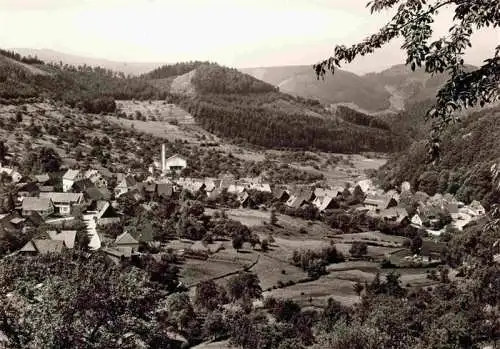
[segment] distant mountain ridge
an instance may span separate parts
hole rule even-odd
[[[82,65],[86,65],[95,67],[97,66],[119,72],[132,75],[139,75],[147,73],[165,64],[165,62],[121,62],[98,58],[88,57],[70,54],[65,53],[48,49],[13,48],[12,50],[24,56],[28,56],[37,57],[47,63],[60,63],[77,66]]]
[[[429,100],[434,98],[440,86],[444,84],[447,78],[446,74],[431,76],[425,72],[423,68],[413,71],[408,67],[402,64],[393,66],[380,72],[364,74],[360,76],[340,69],[336,70],[334,76],[328,75],[323,79],[317,79],[312,66],[280,66],[239,69],[243,72],[276,86],[283,92],[296,96],[318,99],[321,103],[336,105],[349,105],[359,111],[374,113],[397,113],[407,107],[407,105]]]

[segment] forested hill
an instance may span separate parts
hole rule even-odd
[[[245,143],[268,148],[293,149],[315,149],[324,151],[343,152],[379,151],[388,152],[399,150],[406,144],[405,140],[389,129],[372,124],[363,118],[353,118],[341,113],[333,113],[325,109],[318,101],[295,97],[279,92],[276,87],[234,69],[201,62],[192,62],[159,68],[147,75],[139,77],[127,77],[123,74],[96,67],[46,64],[35,58],[0,53],[0,102],[10,104],[20,99],[39,98],[50,98],[92,113],[108,113],[116,111],[115,99],[169,99],[193,114],[202,127],[232,142]]]
[[[423,140],[415,143],[401,154],[398,154],[383,167],[378,173],[379,177],[387,187],[400,185],[404,181],[409,181],[415,190],[422,190],[429,194],[449,192],[457,194],[458,198],[466,202],[476,199],[481,201],[487,206],[500,200],[500,107],[496,106],[473,113],[461,122],[450,129],[443,137],[440,149],[440,159],[435,163],[430,163],[427,154],[426,140]]]
[[[213,64],[202,64],[194,70],[178,77],[174,77],[165,75],[153,80],[172,94],[172,100],[195,116],[196,120],[206,129],[229,140],[239,143],[247,143],[268,148],[293,149],[315,149],[325,151],[344,152],[377,151],[391,152],[403,148],[404,139],[385,127],[343,117],[342,113],[331,113],[317,101],[293,96],[279,92],[278,88],[237,70]]]
[[[378,111],[388,109],[390,105],[389,99],[391,95],[384,89],[384,85],[365,81],[361,76],[342,70],[337,70],[334,77],[329,77],[323,80],[317,78],[311,66],[279,66],[277,67],[249,68],[241,69],[241,71],[278,87],[283,92],[300,97],[317,99],[323,103],[328,104],[343,103],[341,102],[352,103],[366,110],[373,111]]]
[[[80,103],[102,99],[152,99],[165,98],[167,94],[154,87],[146,78],[129,78],[122,73],[118,73],[98,67],[46,64],[38,59],[31,57],[24,57],[8,51],[0,51],[0,98],[5,103],[12,103],[12,99],[40,98],[38,97],[51,98],[75,106]]]

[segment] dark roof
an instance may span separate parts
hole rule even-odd
[[[141,228],[136,230],[136,231],[133,235],[134,238],[140,242],[150,242],[154,241],[153,230],[152,224],[151,223],[147,223],[139,227]]]
[[[39,186],[34,182],[30,182],[28,183],[24,183],[18,187],[18,191],[21,192],[27,192],[34,193],[39,191]]]
[[[166,183],[161,183],[157,184],[157,193],[159,196],[166,197],[171,197],[173,194],[173,188],[172,184]]]
[[[111,197],[111,195],[107,188],[98,188],[94,186],[90,187],[85,190],[85,196],[89,199],[94,201],[103,200],[109,200]]]
[[[44,221],[42,217],[36,212],[30,212],[24,217],[27,219],[26,223],[30,223],[32,225],[36,227],[40,226]]]
[[[90,188],[95,187],[95,184],[88,178],[84,178],[86,179],[79,180],[74,183],[72,187],[75,192],[83,192],[87,189]]]

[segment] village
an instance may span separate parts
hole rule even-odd
[[[474,201],[468,205],[458,201],[450,194],[429,196],[422,192],[411,193],[410,183],[404,182],[399,191],[393,190],[385,192],[376,186],[370,179],[335,187],[319,187],[315,185],[275,185],[260,178],[238,178],[225,172],[217,178],[197,178],[183,177],[182,173],[188,166],[187,159],[175,154],[167,158],[164,144],[159,158],[148,167],[149,176],[142,181],[138,181],[131,173],[113,173],[102,167],[83,170],[68,168],[61,178],[55,179],[46,174],[27,177],[12,168],[0,167],[1,176],[10,180],[15,184],[16,192],[9,194],[8,200],[12,200],[15,210],[1,215],[0,220],[3,230],[11,233],[34,230],[41,225],[52,226],[43,237],[35,237],[14,253],[33,254],[57,252],[74,247],[77,234],[76,229],[70,229],[72,221],[80,220],[84,223],[88,237],[88,249],[93,250],[101,249],[112,258],[128,257],[139,251],[139,243],[153,243],[151,233],[146,242],[140,231],[131,232],[124,230],[114,241],[103,243],[102,228],[119,223],[123,218],[123,211],[117,201],[128,199],[133,203],[144,203],[147,198],[178,198],[183,191],[196,198],[202,192],[209,209],[229,212],[237,208],[276,212],[292,216],[301,216],[306,219],[315,219],[296,213],[312,207],[318,215],[325,216],[341,208],[390,224],[394,228],[410,226],[435,239],[447,231],[462,230],[465,225],[484,216],[485,210],[478,201]],[[230,194],[236,199],[230,205],[218,201],[219,197]],[[266,196],[266,201],[256,204],[252,198],[252,193]]]

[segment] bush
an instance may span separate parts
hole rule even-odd
[[[355,241],[354,241],[349,251],[350,254],[354,257],[359,257],[363,256],[367,254],[368,247],[366,243],[365,242]]]

